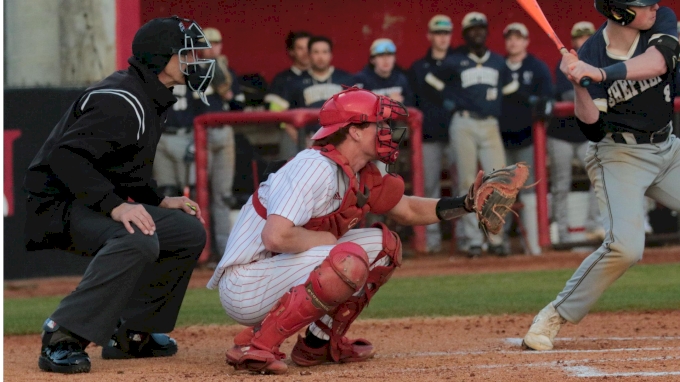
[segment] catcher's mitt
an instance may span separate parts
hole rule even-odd
[[[485,175],[480,170],[474,183],[470,188],[465,200],[465,209],[470,212],[475,212],[479,220],[479,225],[484,231],[493,234],[499,234],[505,222],[504,215],[509,211],[513,212],[512,207],[516,200],[519,192],[524,186],[529,174],[529,167],[522,163],[518,163],[513,165],[497,170]]]

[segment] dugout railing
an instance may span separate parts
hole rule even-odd
[[[198,116],[194,120],[196,183],[196,198],[205,221],[205,229],[210,233],[209,187],[208,180],[207,129],[224,125],[262,124],[271,124],[275,129],[279,123],[287,123],[292,125],[298,130],[309,124],[318,122],[318,109],[296,109],[280,112],[259,111],[247,112],[227,112],[209,113]],[[409,115],[407,122],[409,137],[412,195],[419,196],[424,196],[424,182],[422,148],[422,113],[417,109],[408,107]],[[426,248],[425,233],[425,226],[413,227],[413,249],[418,252],[424,252]],[[209,234],[208,240],[199,261],[204,263],[208,259],[211,246]]]

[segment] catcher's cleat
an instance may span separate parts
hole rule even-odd
[[[102,348],[102,359],[124,359],[173,356],[178,350],[177,341],[165,334],[155,333],[142,333],[127,331],[127,335],[120,338],[117,334],[113,336],[107,345]]]
[[[339,358],[336,362],[331,355],[331,343],[329,342],[318,348],[313,348],[307,345],[302,336],[298,335],[297,341],[291,353],[291,358],[293,362],[300,366],[313,366],[329,362],[347,363],[350,362],[360,362],[365,361],[371,358],[375,355],[375,350],[372,344],[368,341],[364,339],[358,339],[350,340],[343,336],[341,342],[336,345],[339,349]]]
[[[247,370],[255,373],[266,374],[285,374],[288,368],[286,364],[281,360],[286,356],[282,353],[273,353],[248,346],[240,346],[236,345],[227,352],[227,363],[235,368],[235,370]],[[241,353],[239,358],[235,359],[239,352]]]
[[[528,332],[525,336],[522,343],[522,347],[526,349],[543,351],[553,349],[553,342],[560,329],[566,322],[555,309],[551,302],[536,315]]]

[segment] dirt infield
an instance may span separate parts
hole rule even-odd
[[[158,381],[188,380],[203,381],[321,381],[346,380],[369,381],[533,381],[629,380],[642,381],[680,381],[680,311],[631,313],[627,312],[590,314],[580,325],[568,325],[560,332],[555,351],[537,352],[520,350],[519,343],[532,319],[532,315],[515,315],[441,318],[418,318],[358,321],[349,333],[351,337],[363,337],[372,341],[377,349],[376,358],[364,363],[299,368],[288,361],[290,369],[286,376],[261,376],[235,371],[224,363],[224,352],[231,343],[231,339],[241,328],[237,326],[205,326],[181,328],[172,333],[180,345],[180,353],[168,359],[109,361],[101,360],[101,348],[94,346],[87,348],[94,364],[90,375],[64,376],[41,372],[37,366],[39,335],[4,337],[4,374],[6,380],[18,381],[39,380]],[[575,268],[586,254],[555,252],[539,257],[515,256],[503,259],[484,257],[472,261],[456,256],[451,259],[444,256],[408,259],[394,277],[426,275],[570,268]],[[5,283],[5,297],[16,297],[67,293],[77,284],[77,277]],[[667,263],[680,261],[680,248],[658,248],[647,250],[643,263]],[[203,287],[212,271],[199,269],[192,279],[191,287]],[[289,353],[294,342],[293,337],[284,343],[282,350]]]

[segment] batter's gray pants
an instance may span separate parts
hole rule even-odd
[[[454,155],[458,176],[458,195],[465,195],[474,181],[478,171],[478,161],[481,162],[482,169],[487,173],[505,167],[505,151],[502,142],[497,119],[492,117],[484,119],[476,119],[455,113],[450,125],[451,151]],[[461,217],[460,221],[468,246],[481,246],[484,241],[484,234],[478,227],[477,217],[473,214],[468,214]],[[501,245],[503,240],[502,235],[489,235],[489,242],[493,245]]]
[[[235,152],[234,133],[232,127],[226,126],[219,128],[208,128],[208,170],[211,199],[210,207],[214,239],[215,253],[220,256],[224,253],[231,229],[230,211],[235,167]],[[176,186],[182,189],[187,185],[195,185],[195,167],[194,162],[187,163],[185,159],[186,149],[193,141],[193,131],[181,131],[174,135],[163,134],[159,143],[154,163],[153,175],[159,186]]]
[[[576,143],[550,137],[548,137],[548,154],[550,158],[551,166],[551,185],[553,218],[557,224],[558,229],[559,242],[569,242],[568,209],[568,197],[572,184],[572,162],[573,158],[577,158],[585,168],[586,164],[585,160],[589,142]],[[593,186],[591,186],[589,194],[589,204],[587,218],[585,225],[586,230],[590,231],[594,230],[600,226],[599,219],[599,211]]]
[[[645,234],[643,226],[645,211],[645,195],[676,211],[680,211],[680,141],[673,134],[666,142],[654,144],[617,144],[608,136],[598,143],[590,143],[586,160],[588,174],[595,189],[606,234],[605,239],[601,247],[585,259],[559,294],[553,303],[560,315],[570,322],[577,323],[583,319],[605,290],[627,270],[642,258],[645,242]]]
[[[121,223],[81,205],[73,205],[70,215],[70,232],[75,252],[89,254],[94,256],[77,288],[62,300],[55,312],[50,317],[58,324],[82,337],[99,345],[107,344],[120,320],[125,328],[136,331],[166,333],[172,331],[194,267],[206,241],[205,229],[197,218],[182,211],[143,205],[156,224],[156,231],[153,236],[145,235],[133,224],[134,233],[130,234]]]
[[[539,255],[541,250],[538,238],[538,233],[537,206],[535,192],[535,188],[533,187],[527,189],[521,190],[519,197],[524,206],[520,213],[520,217],[525,230],[525,252],[534,255]],[[528,179],[525,185],[531,185],[535,183],[534,154],[534,146],[530,145],[519,148],[506,148],[506,163],[511,164],[522,162],[526,163],[530,168]],[[511,224],[511,216],[507,215],[506,220],[505,231],[507,232]]]

